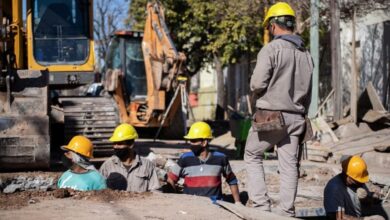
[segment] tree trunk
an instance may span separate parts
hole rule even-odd
[[[222,64],[220,58],[217,54],[214,54],[214,63],[217,75],[217,103],[216,116],[216,120],[224,120],[225,113],[226,107],[225,86],[223,72]]]

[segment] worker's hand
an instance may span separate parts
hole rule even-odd
[[[363,220],[384,220],[386,219],[382,216],[378,215],[373,215],[371,216],[363,217]]]
[[[357,196],[360,200],[365,199],[367,198],[368,194],[367,190],[363,188],[358,188],[356,192]]]

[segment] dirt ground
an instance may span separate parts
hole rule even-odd
[[[238,219],[234,214],[215,205],[208,198],[176,194],[150,193],[136,193],[108,190],[85,192],[79,192],[71,190],[57,189],[51,190],[45,191],[25,191],[6,194],[0,192],[0,219],[50,219],[54,218],[69,219],[123,219],[209,219],[213,218],[220,219]],[[305,161],[302,166],[296,202],[296,209],[319,208],[323,206],[323,190],[328,180],[339,172],[339,165],[316,163]],[[268,190],[274,206],[278,205],[279,197],[279,180],[277,160],[269,160],[264,162]],[[246,178],[245,163],[241,160],[231,161],[231,165],[239,180],[240,195],[244,205],[248,199],[246,184]],[[60,172],[32,172],[30,173],[6,173],[0,174],[0,180],[5,181],[15,175],[26,175],[26,179],[39,176],[58,179]],[[228,185],[224,182],[223,189],[225,196],[224,201],[233,201]]]
[[[28,206],[16,208],[16,205],[10,209],[0,211],[1,215],[1,219],[10,219],[14,220],[21,219],[210,219],[213,215],[220,219],[238,219],[235,215],[211,203],[208,198],[176,194],[149,193],[143,194],[130,194],[108,190],[105,190],[96,194],[92,193],[79,193],[77,198],[71,197],[59,199],[54,197],[53,195],[41,197],[37,197],[31,196],[31,198],[36,199],[36,203],[29,204]],[[18,200],[27,202],[27,199],[21,193]],[[7,201],[2,199],[1,203]],[[39,198],[43,200],[38,202]]]
[[[44,200],[49,200],[64,199],[69,198],[73,200],[84,200],[100,202],[106,202],[111,203],[124,200],[131,199],[142,199],[148,197],[153,194],[149,192],[143,193],[133,193],[122,191],[116,191],[107,189],[99,191],[92,191],[82,192],[69,189],[56,189],[52,191],[28,191],[18,192],[10,194],[0,193],[0,210],[8,210],[19,209],[29,205],[38,203]]]

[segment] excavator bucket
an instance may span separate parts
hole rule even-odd
[[[13,74],[12,85],[10,89],[6,90],[0,90],[0,103],[3,107],[0,113],[0,170],[24,169],[43,168],[48,168],[50,163],[50,141],[48,107],[48,72],[23,70],[25,71],[18,71]]]

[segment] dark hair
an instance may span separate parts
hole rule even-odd
[[[272,17],[270,21],[270,24],[274,23],[276,24],[283,29],[289,30],[290,31],[294,31],[296,23],[295,22],[295,17],[291,16],[280,16],[276,17]]]

